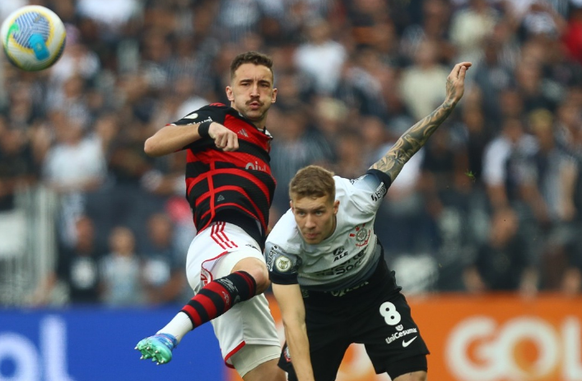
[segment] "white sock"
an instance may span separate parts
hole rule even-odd
[[[193,329],[193,325],[189,317],[183,312],[179,312],[167,325],[157,332],[157,334],[162,333],[167,333],[172,335],[176,338],[179,343],[183,337],[187,333]]]

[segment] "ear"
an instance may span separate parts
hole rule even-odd
[[[232,102],[234,101],[234,99],[233,91],[231,87],[232,86],[226,86],[225,93],[226,91],[227,99]]]
[[[278,92],[278,90],[279,89],[275,88],[273,90],[271,103],[275,103],[276,101],[277,96]]]
[[[335,200],[333,206],[333,211],[334,215],[338,213],[340,201],[339,200]]]
[[[294,209],[293,205],[293,201],[291,199],[289,202],[290,209],[293,210]]]

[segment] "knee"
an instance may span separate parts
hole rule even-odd
[[[232,272],[240,271],[244,271],[250,274],[254,279],[256,283],[256,294],[260,294],[264,292],[270,285],[269,276],[267,268],[265,263],[256,258],[245,258],[238,262],[233,268]]]

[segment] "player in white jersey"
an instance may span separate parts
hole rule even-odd
[[[289,373],[289,381],[331,381],[335,379],[344,354],[351,343],[363,343],[377,373],[387,373],[393,381],[425,381],[427,377],[427,356],[429,352],[411,315],[410,308],[395,281],[394,272],[389,271],[383,258],[383,250],[373,230],[376,213],[389,187],[405,164],[425,143],[442,122],[447,118],[463,95],[465,74],[471,63],[463,62],[456,65],[447,78],[446,98],[442,105],[403,134],[393,147],[360,178],[352,180],[339,177],[318,166],[310,166],[298,171],[290,184],[291,209],[279,220],[267,238],[265,254],[275,297],[281,310],[285,330],[286,344],[278,365]]]

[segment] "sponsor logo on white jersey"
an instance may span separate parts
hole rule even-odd
[[[387,191],[386,192],[386,187],[384,183],[382,182],[378,187],[375,192],[376,193],[372,194],[371,199],[376,202],[384,197]]]

